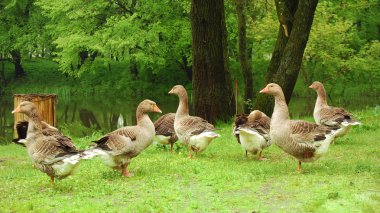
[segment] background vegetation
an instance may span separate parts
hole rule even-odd
[[[159,3],[154,1],[120,0],[111,1],[98,0],[87,2],[76,0],[72,1],[44,0],[5,0],[0,3],[0,42],[2,91],[12,91],[15,84],[19,86],[28,79],[30,83],[38,85],[38,69],[33,70],[29,64],[39,63],[58,75],[64,75],[62,86],[70,87],[70,92],[79,93],[116,93],[127,96],[136,91],[142,92],[165,85],[165,89],[154,89],[158,94],[175,84],[184,84],[191,88],[192,65],[190,15],[190,1],[167,0]],[[378,95],[380,76],[378,69],[380,61],[379,3],[373,0],[361,1],[331,1],[325,0],[318,4],[295,92],[299,96],[308,95],[304,87],[316,79],[324,82],[330,94],[349,95]],[[252,49],[253,88],[255,92],[264,85],[264,78],[274,46],[278,29],[278,21],[273,1],[249,0],[246,5],[247,25],[247,46]],[[229,63],[232,80],[238,80],[240,91],[244,91],[244,83],[238,58],[238,31],[235,1],[227,0],[225,4]],[[25,72],[25,76],[17,75],[13,67],[17,62],[17,53],[19,53],[20,62]],[[53,79],[48,79],[54,85],[60,85]]]

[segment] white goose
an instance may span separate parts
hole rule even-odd
[[[179,98],[179,105],[175,117],[174,124],[174,128],[179,140],[188,147],[189,153],[189,159],[193,156],[191,151],[197,153],[201,152],[206,149],[212,140],[221,136],[218,134],[212,131],[216,130],[213,125],[209,123],[205,120],[199,117],[189,115],[188,100],[186,89],[181,85],[176,85],[170,90],[169,94],[176,94]]]
[[[258,110],[254,110],[248,115],[241,115],[236,117],[234,124],[234,128],[233,132],[237,139],[239,144],[245,149],[246,153],[246,158],[248,152],[249,152],[255,155],[259,152],[258,160],[266,160],[262,155],[263,150],[271,145],[270,136],[269,137],[270,123],[271,119],[262,112]]]

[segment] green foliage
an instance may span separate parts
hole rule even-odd
[[[377,212],[380,197],[377,191],[380,168],[378,162],[378,151],[380,146],[378,142],[380,113],[378,107],[354,112],[363,124],[357,128],[353,128],[349,134],[343,138],[339,138],[324,157],[315,162],[303,165],[304,172],[300,174],[296,171],[297,161],[273,145],[263,152],[268,161],[257,162],[255,155],[245,158],[244,153],[231,133],[231,123],[221,123],[217,126],[222,137],[213,141],[209,148],[192,160],[187,158],[187,152],[181,149],[173,153],[154,146],[149,147],[133,160],[129,167],[136,175],[131,178],[122,178],[120,173],[104,166],[99,158],[81,162],[76,173],[66,179],[56,182],[55,186],[51,187],[48,176],[33,168],[30,160],[24,148],[13,144],[0,146],[0,208],[6,212],[50,212],[54,211],[63,212],[91,212],[105,209],[110,212],[226,212],[347,212],[351,211],[364,212]],[[68,132],[64,132],[74,139],[79,148],[86,148],[93,141],[102,135],[98,133],[81,138],[74,137]]]
[[[129,65],[136,63],[140,72],[157,73],[169,67],[174,70],[179,68],[183,57],[190,61],[190,26],[188,18],[189,6],[189,1],[164,1],[159,4],[154,1],[110,1],[98,0],[89,2],[77,1],[38,0],[36,4],[40,6],[50,21],[47,26],[53,36],[57,49],[57,56],[56,60],[60,65],[60,70],[75,76],[91,70],[92,66],[81,66],[92,62],[91,57],[96,57],[109,62],[113,60],[126,61]],[[81,62],[80,54],[84,52],[85,60]],[[76,68],[79,63],[80,69]]]
[[[344,94],[346,87],[354,87],[358,86],[362,87],[361,93],[378,93],[380,88],[377,84],[367,82],[380,82],[380,77],[376,67],[379,67],[379,59],[380,57],[379,44],[380,33],[376,32],[378,28],[375,23],[380,19],[379,10],[380,4],[376,1],[358,1],[354,2],[350,1],[341,1],[338,3],[331,1],[322,1],[318,6],[315,16],[315,18],[304,58],[305,72],[302,73],[304,82],[308,84],[315,80],[319,80],[329,85],[339,85],[340,92]],[[347,85],[354,81],[356,85]]]

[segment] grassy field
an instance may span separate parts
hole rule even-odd
[[[174,153],[153,145],[132,161],[130,168],[136,175],[131,178],[123,178],[120,174],[103,165],[100,159],[83,161],[74,175],[61,181],[57,181],[54,187],[50,186],[49,177],[33,168],[24,148],[12,144],[0,146],[0,212],[97,212],[101,211],[114,212],[210,212],[326,212],[378,212],[380,205],[380,129],[380,108],[376,107],[355,113],[364,124],[352,130],[348,136],[337,140],[336,144],[331,146],[328,154],[323,158],[313,163],[303,165],[303,173],[296,172],[297,161],[274,145],[264,152],[269,161],[258,162],[254,156],[245,159],[244,152],[231,134],[231,124],[218,124],[222,137],[214,141],[209,148],[194,159],[188,159],[184,149],[180,148]],[[90,137],[74,139],[77,145],[82,148],[101,135],[95,134]]]

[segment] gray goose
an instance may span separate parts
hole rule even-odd
[[[309,87],[317,92],[317,98],[313,114],[316,123],[320,125],[333,126],[339,126],[342,128],[336,133],[336,137],[340,137],[345,135],[350,130],[352,126],[358,125],[362,124],[355,120],[351,114],[342,108],[335,107],[327,105],[326,93],[323,84],[315,80]]]
[[[288,108],[285,99],[284,94],[280,86],[274,83],[270,83],[263,89],[259,92],[274,96],[275,100],[275,104],[270,126],[270,136],[273,143],[274,143],[287,153],[299,160],[298,171],[301,172],[301,162],[311,162],[316,160],[326,153],[332,140],[334,139],[335,134],[339,127],[335,127],[321,126],[314,123],[298,120],[290,120]]]
[[[163,115],[157,120],[154,122],[156,137],[155,135],[154,141],[163,145],[171,144],[170,145],[170,150],[172,153],[173,149],[173,145],[178,139],[177,135],[175,134],[174,125],[175,113],[168,113],[164,115]]]
[[[175,132],[182,143],[188,147],[189,153],[189,158],[193,158],[192,152],[199,153],[206,149],[212,140],[220,136],[220,135],[212,131],[216,130],[213,125],[209,123],[204,119],[199,117],[189,115],[188,100],[186,89],[181,85],[176,85],[170,90],[169,94],[176,94],[179,98],[179,105],[177,111],[175,115],[174,126]]]
[[[120,169],[123,176],[130,177],[134,175],[126,169],[132,159],[138,155],[152,143],[155,133],[155,127],[148,115],[149,112],[157,112],[161,113],[161,110],[157,107],[156,103],[150,100],[143,100],[138,106],[136,110],[137,126],[129,126],[120,128],[104,136],[95,142],[96,146],[95,148],[85,151],[85,154],[90,155],[100,155],[102,158],[105,164],[115,169]]]
[[[28,128],[26,138],[22,140],[26,147],[29,155],[33,162],[35,167],[36,168],[50,176],[52,184],[54,184],[54,178],[62,179],[72,174],[82,156],[70,139],[57,131],[55,134],[45,135],[43,131],[43,127],[45,124],[41,121],[41,117],[38,112],[35,104],[28,101],[22,101],[12,113],[25,113],[29,118]]]
[[[258,110],[254,110],[248,115],[241,115],[236,117],[234,123],[234,128],[233,132],[239,143],[246,152],[246,158],[248,152],[249,152],[255,155],[259,152],[258,160],[262,160],[266,159],[262,155],[263,150],[271,145],[270,136],[269,137],[271,119],[262,112]]]

